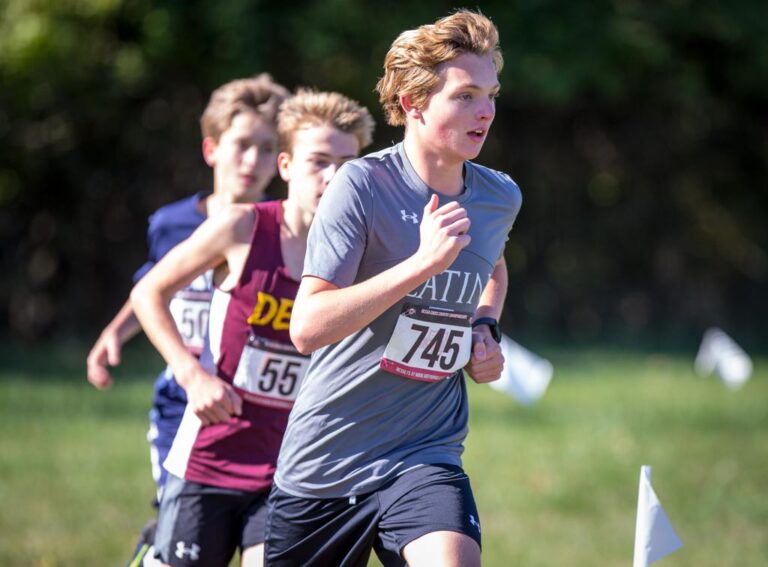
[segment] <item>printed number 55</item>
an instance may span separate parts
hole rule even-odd
[[[259,389],[266,393],[274,391],[276,386],[279,393],[284,396],[291,395],[296,386],[299,375],[296,371],[301,367],[301,363],[294,361],[286,361],[281,373],[280,365],[283,361],[279,359],[271,358],[266,361],[262,374],[258,384]]]

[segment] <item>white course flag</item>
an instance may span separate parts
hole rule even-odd
[[[505,360],[504,367],[500,379],[489,384],[493,388],[506,393],[522,404],[527,405],[535,403],[545,392],[551,380],[553,373],[553,366],[549,361],[529,351],[505,335],[502,335],[500,346]]]
[[[753,368],[752,360],[738,344],[722,330],[718,328],[710,328],[705,332],[694,364],[696,372],[701,375],[707,375],[715,372],[728,387],[735,390],[743,386],[746,381],[750,378]]]
[[[674,530],[651,485],[651,466],[641,466],[638,503],[633,567],[646,567],[682,547],[682,543]]]

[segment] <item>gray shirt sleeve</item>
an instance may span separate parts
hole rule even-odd
[[[370,186],[366,183],[365,174],[361,169],[351,164],[346,164],[337,172],[323,195],[309,232],[304,267],[303,276],[314,276],[330,282],[339,287],[347,287],[355,283],[359,265],[366,247],[372,204]]]

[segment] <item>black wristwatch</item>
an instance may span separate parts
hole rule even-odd
[[[499,326],[497,320],[491,317],[482,317],[473,321],[471,326],[474,328],[479,325],[486,325],[489,327],[492,338],[498,343],[502,342],[501,341],[501,331]]]

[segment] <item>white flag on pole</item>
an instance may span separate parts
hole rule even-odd
[[[506,335],[502,335],[500,346],[505,360],[503,370],[500,379],[489,384],[493,388],[506,393],[522,404],[529,405],[534,403],[543,396],[551,380],[553,373],[553,366],[549,361],[535,354],[521,346]]]
[[[651,466],[642,466],[640,476],[633,567],[646,567],[682,547],[682,543],[674,529],[651,485]]]
[[[715,372],[730,389],[738,389],[750,378],[753,368],[752,360],[738,344],[722,330],[718,328],[710,328],[705,332],[694,364],[696,372],[703,376]]]

